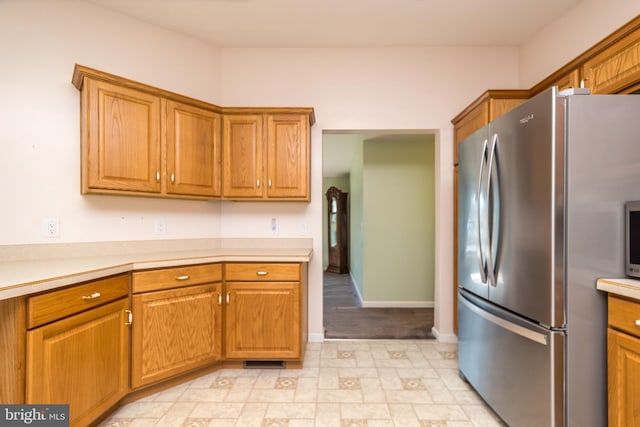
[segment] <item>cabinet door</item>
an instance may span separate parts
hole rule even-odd
[[[168,181],[166,190],[168,194],[175,194],[214,197],[220,196],[220,147],[219,143],[220,119],[219,114],[200,108],[167,100],[167,172]]]
[[[27,332],[27,347],[26,402],[37,404],[70,404],[70,425],[87,425],[124,397],[128,390],[128,368],[129,330],[127,326],[127,317],[128,299],[122,299],[111,303],[35,329]]]
[[[489,112],[489,101],[480,104],[472,110],[461,120],[454,125],[454,165],[458,163],[458,144],[471,134],[489,123],[490,119]]]
[[[580,88],[580,72],[578,69],[574,69],[564,75],[553,82],[550,86],[558,86],[558,90],[562,90],[572,88]]]
[[[263,142],[262,117],[258,115],[226,115],[223,119],[223,198],[262,198],[264,185],[262,176],[263,172]]]
[[[160,99],[152,95],[100,81],[85,79],[87,88],[82,101],[88,104],[88,108],[83,106],[84,133],[82,138],[83,144],[82,191],[86,193],[93,189],[131,191],[155,193],[160,192]]]
[[[226,357],[244,359],[293,359],[301,357],[301,347],[300,282],[227,282],[226,331]]]
[[[304,115],[268,115],[267,119],[267,197],[271,199],[284,199],[309,200],[309,142],[310,138],[309,131],[308,117]]]
[[[640,339],[628,335],[609,328],[608,333],[608,407],[609,427],[618,427],[635,426],[640,425],[640,378]]]
[[[620,92],[633,85],[636,85],[640,79],[640,32],[636,31],[623,38],[592,58],[585,62],[583,69],[583,75],[585,86],[590,88],[592,93],[596,94],[600,93],[607,94]]]
[[[221,284],[209,284],[184,288],[138,294],[133,296],[132,378],[131,383],[133,388],[159,381],[180,373],[220,360],[221,354]]]

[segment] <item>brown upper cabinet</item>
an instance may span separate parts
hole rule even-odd
[[[479,97],[452,120],[454,127],[454,165],[458,165],[458,144],[465,138],[491,121],[504,114],[519,105],[527,99],[529,95],[529,91],[523,90],[488,90]]]
[[[234,200],[277,200],[310,201],[310,126],[313,121],[312,110],[307,110],[278,112],[225,114],[223,121],[223,199]]]
[[[196,199],[264,200],[310,201],[310,163],[310,127],[314,121],[313,108],[224,108],[76,64],[72,82],[81,92],[81,194],[109,194]],[[222,147],[224,142],[224,166]]]
[[[81,98],[82,194],[93,193],[204,199],[220,197],[220,115],[216,106],[170,93],[119,77],[76,65],[74,72],[73,83],[81,92]]]
[[[261,198],[263,185],[262,179],[263,157],[263,133],[262,119],[261,115],[245,114],[243,115],[226,115],[223,119],[223,166],[224,170],[223,185],[223,193],[225,198]]]
[[[574,88],[578,88],[581,86],[580,71],[579,69],[573,69],[557,77],[548,87],[557,86],[558,90],[562,90]]]
[[[187,104],[167,100],[167,112],[166,172],[168,179],[166,190],[168,194],[202,196],[214,198],[220,196],[220,145],[219,138],[221,126],[220,115],[212,111]]]
[[[591,89],[591,93],[621,93],[634,91],[640,87],[640,31],[636,31],[616,42],[585,62],[583,67],[584,85]]]

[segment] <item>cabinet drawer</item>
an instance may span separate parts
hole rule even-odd
[[[617,329],[626,332],[635,336],[640,337],[640,302],[635,302],[610,295],[608,297],[608,321],[611,328]]]
[[[101,305],[105,303],[128,295],[129,289],[129,276],[125,274],[94,281],[64,289],[30,297],[27,303],[27,316],[29,329]]]
[[[222,281],[222,268],[221,264],[209,264],[205,265],[186,266],[145,271],[134,272],[132,280],[132,289],[133,293],[174,288],[207,283]]]
[[[227,263],[225,266],[225,277],[227,281],[296,281],[300,280],[300,263]]]

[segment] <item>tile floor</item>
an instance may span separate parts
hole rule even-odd
[[[328,341],[308,344],[303,369],[224,369],[158,393],[121,407],[102,423],[101,427],[183,426],[196,427],[204,426],[291,427],[323,426],[340,427],[445,427],[504,426],[499,420],[483,403],[472,389],[459,378],[457,368],[457,345],[443,344],[433,340],[398,340],[394,341]]]

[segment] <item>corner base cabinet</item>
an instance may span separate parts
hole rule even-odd
[[[306,264],[294,263],[226,263],[225,268],[226,284],[226,341],[226,359],[239,359],[247,361],[259,360],[301,361],[307,339],[307,326],[306,297],[307,293]]]
[[[221,333],[222,329],[221,292],[221,264],[211,264],[134,272],[132,306],[133,316],[132,329],[132,366],[131,385],[134,389],[167,379],[182,373],[211,364],[221,359]]]

